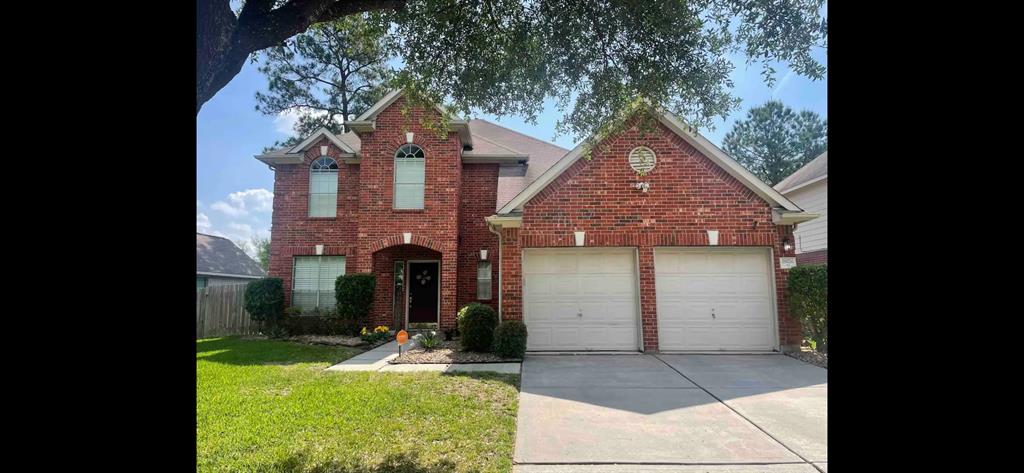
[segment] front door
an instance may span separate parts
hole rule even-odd
[[[410,262],[407,277],[409,293],[409,324],[426,323],[438,323],[439,271],[439,262]]]

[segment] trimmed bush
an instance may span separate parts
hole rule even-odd
[[[489,306],[478,303],[471,303],[459,311],[458,320],[459,329],[461,336],[461,345],[466,351],[487,352],[493,347],[494,331],[498,324],[497,313]]]
[[[523,322],[516,320],[509,320],[500,323],[494,332],[494,353],[505,358],[523,358],[527,345],[527,328]]]
[[[284,317],[281,323],[290,336],[309,335],[336,335],[355,336],[359,334],[360,327],[357,323],[333,316],[310,316],[292,315]]]
[[[352,321],[362,321],[368,317],[373,300],[376,280],[375,275],[366,273],[340,275],[335,282],[336,310],[339,317]]]
[[[828,308],[827,303],[827,265],[798,266],[789,270],[788,287],[790,309],[793,316],[800,320],[804,337],[813,342],[816,351],[827,353],[828,338],[827,333]]]
[[[245,310],[250,314],[251,320],[258,322],[266,322],[274,325],[282,318],[285,309],[284,305],[285,297],[282,278],[263,278],[247,284],[244,296],[244,302]]]

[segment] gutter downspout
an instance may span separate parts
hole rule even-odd
[[[503,291],[502,282],[502,236],[500,230],[495,232],[494,226],[489,222],[487,222],[488,230],[492,233],[497,235],[499,243],[498,262],[498,281],[499,285],[498,290],[498,308],[499,322],[503,321],[502,302],[502,295]]]

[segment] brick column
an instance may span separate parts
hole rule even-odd
[[[791,242],[795,241],[792,232],[793,228],[790,224],[786,226],[778,226],[774,243],[774,259],[772,263],[776,281],[776,297],[778,314],[779,334],[779,341],[783,352],[798,351],[802,340],[800,321],[790,316],[788,297],[788,270],[781,269],[779,265],[779,257],[795,257],[795,244],[794,249],[787,252],[783,251],[782,239],[788,236]]]
[[[642,322],[641,326],[644,352],[658,352],[658,334],[656,304],[655,269],[654,260],[654,248],[650,246],[640,246],[638,249],[640,298],[641,316]]]
[[[501,320],[522,320],[523,316],[522,307],[522,252],[520,244],[518,228],[502,228],[501,270],[502,309]]]
[[[445,251],[442,252],[441,271],[440,329],[455,329],[457,309],[458,261],[457,245],[453,244],[445,245]]]

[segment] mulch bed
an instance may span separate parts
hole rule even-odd
[[[444,341],[437,347],[429,351],[419,347],[411,349],[400,356],[389,361],[390,364],[438,364],[461,363],[484,363],[507,362],[519,362],[523,360],[516,358],[504,358],[492,353],[462,352],[458,341]]]
[[[787,353],[787,355],[804,362],[827,369],[828,360],[827,353],[821,353],[814,351],[807,350],[793,353]]]

